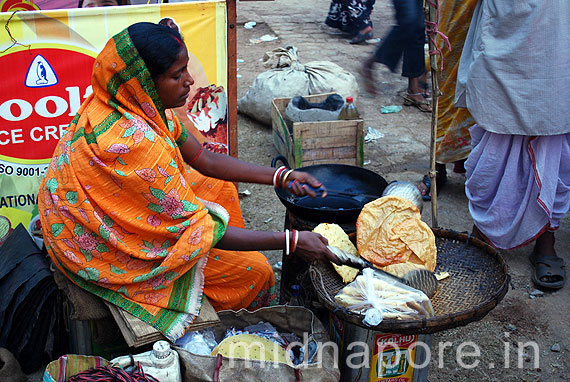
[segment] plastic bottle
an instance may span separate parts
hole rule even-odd
[[[354,104],[353,99],[353,98],[349,96],[350,97],[346,97],[346,101],[345,104],[341,110],[339,114],[339,120],[348,120],[359,119],[359,113]]]
[[[290,306],[301,306],[299,295],[300,295],[300,286],[296,284],[291,286],[291,296],[290,300],[288,304]]]
[[[132,359],[136,362],[139,362],[145,374],[151,375],[159,381],[176,382],[181,382],[182,380],[180,369],[180,365],[178,353],[170,348],[170,344],[166,341],[158,341],[154,343],[152,351],[145,352],[134,356],[122,356],[114,359],[110,362],[114,366],[119,366],[126,370],[129,366],[133,366]]]

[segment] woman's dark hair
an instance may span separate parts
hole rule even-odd
[[[139,54],[145,63],[153,80],[167,71],[174,64],[184,47],[182,36],[175,30],[169,27],[163,25],[146,22],[139,22],[128,27],[128,31],[132,41]]]

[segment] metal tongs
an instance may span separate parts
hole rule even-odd
[[[424,269],[417,269],[409,271],[401,278],[383,270],[378,268],[372,263],[363,258],[358,257],[335,246],[328,245],[327,248],[339,259],[342,264],[361,270],[365,268],[371,268],[376,272],[415,289],[417,289],[423,292],[429,297],[433,296],[437,287],[437,280],[434,273]]]
[[[359,197],[376,200],[382,196],[378,195],[367,194],[359,192],[354,192],[342,190],[331,189],[323,186],[319,187],[314,187],[306,183],[302,184],[306,186],[318,194],[316,195],[323,194],[326,190],[327,194],[342,196],[347,197]],[[294,181],[290,181],[289,184],[290,184]]]
[[[354,255],[339,248],[334,246],[328,245],[327,248],[332,252],[333,252],[343,265],[346,265],[361,270],[365,268],[371,268],[375,271],[401,283],[406,284],[405,280],[390,273],[378,268],[372,263],[363,258]]]

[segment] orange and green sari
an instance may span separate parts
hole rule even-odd
[[[224,234],[228,225],[244,227],[237,192],[232,183],[206,177],[185,165],[179,147],[188,138],[188,133],[170,110],[164,110],[147,69],[125,29],[109,41],[95,61],[92,79],[93,93],[83,104],[58,144],[39,192],[39,208],[46,246],[55,265],[77,285],[124,309],[159,330],[170,340],[178,338],[198,314],[205,294],[216,309],[256,308],[273,303],[275,298],[273,273],[265,257],[257,252],[232,252],[213,248]]]

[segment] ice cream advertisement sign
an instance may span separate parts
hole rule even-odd
[[[34,49],[22,49],[0,57],[0,73],[9,73],[1,83],[0,102],[0,159],[17,164],[35,164],[48,163],[57,142],[85,98],[91,93],[90,76],[95,54],[72,46],[60,46],[40,47],[34,43]],[[12,175],[12,170],[5,169],[4,174]]]
[[[37,188],[46,169],[56,144],[83,101],[91,93],[90,76],[96,53],[73,45],[50,43],[37,43],[26,46],[16,46],[0,56],[0,73],[4,73],[0,85],[0,239],[20,222],[30,229],[35,229],[30,223],[37,204]]]
[[[0,245],[11,230],[21,223],[31,231],[37,228],[34,224],[37,213],[37,190],[59,139],[85,99],[91,94],[91,74],[95,58],[110,38],[133,23],[141,21],[158,22],[163,18],[175,20],[192,55],[188,66],[196,80],[189,99],[193,99],[198,89],[212,85],[225,86],[227,79],[227,63],[226,40],[227,23],[225,1],[215,1],[185,3],[38,11],[21,6],[27,1],[3,3],[10,11],[0,12],[0,24],[6,27],[0,31],[0,127]],[[189,105],[185,105],[180,114],[186,114]]]

